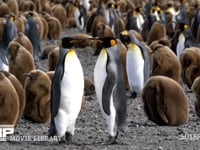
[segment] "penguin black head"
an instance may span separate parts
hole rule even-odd
[[[138,7],[134,10],[138,13],[141,13],[142,12],[142,8],[140,7]]]
[[[187,1],[185,0],[180,0],[181,3],[185,3]]]
[[[155,11],[159,12],[161,8],[160,7],[157,2],[155,2],[153,7],[154,11]]]
[[[72,48],[74,45],[74,43],[75,45],[78,39],[75,39],[71,37],[65,37],[61,39],[60,42],[60,47],[67,49]]]
[[[178,29],[180,29],[180,31],[184,31],[188,29],[188,24],[184,23],[178,23],[177,26]]]
[[[111,37],[105,37],[97,40],[100,41],[100,42],[103,46],[104,48],[108,48],[113,46],[117,44],[117,40],[115,38]]]
[[[107,8],[115,8],[115,4],[113,3],[108,3]]]
[[[125,45],[130,43],[131,42],[130,35],[128,31],[124,31],[120,33],[120,40],[121,40],[124,45],[125,43]]]
[[[34,16],[34,13],[31,11],[29,11],[28,14],[29,18],[31,16]]]
[[[116,9],[120,9],[120,5],[119,4],[115,4],[114,7]]]

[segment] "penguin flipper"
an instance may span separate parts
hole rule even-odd
[[[50,106],[51,114],[51,119],[50,128],[48,132],[49,132],[48,136],[52,136],[56,135],[57,131],[56,130],[54,119],[54,116],[55,118],[58,112],[60,101],[61,90],[60,87],[60,81],[62,77],[63,72],[63,68],[62,67],[58,67],[57,69],[56,67],[56,70],[52,80],[51,91],[51,97],[50,102],[51,102]]]
[[[103,87],[102,94],[102,105],[104,112],[108,115],[110,115],[110,99],[112,95],[113,91],[115,87],[116,80],[115,75],[113,71],[109,69],[107,69],[107,76]]]
[[[51,96],[51,114],[52,118],[56,116],[59,108],[60,100],[61,91],[60,86],[61,76],[62,78],[61,72],[63,72],[63,70],[60,66],[59,68],[57,68],[52,81],[52,85]]]
[[[139,44],[139,46],[141,49],[142,56],[144,61],[144,81],[146,81],[150,76],[150,60],[149,55],[144,45],[141,44],[143,43]]]
[[[6,49],[5,49],[1,47],[0,48],[0,58],[4,64],[8,65],[9,64],[7,56],[7,52]]]

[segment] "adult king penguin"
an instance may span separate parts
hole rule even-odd
[[[10,16],[7,16],[6,22],[3,28],[2,38],[2,42],[0,46],[0,70],[8,71],[9,70],[8,63],[9,65],[8,58],[8,53],[7,49],[9,44],[17,35],[17,30],[16,26],[14,22],[15,17],[12,15],[8,15]]]
[[[131,95],[134,98],[141,94],[144,84],[145,81],[149,78],[150,74],[150,63],[149,56],[146,49],[144,44],[138,41],[134,35],[131,31],[123,31],[122,33],[121,31],[120,37],[121,41],[126,45],[128,49],[126,59],[126,67],[129,85],[130,87]]]
[[[72,135],[74,135],[75,127],[75,123],[79,113],[81,109],[83,92],[84,92],[84,79],[82,67],[80,62],[76,54],[74,49],[72,49],[73,45],[74,39],[69,37],[64,37],[60,42],[59,56],[59,61],[52,81],[51,90],[51,122],[49,132],[49,136],[52,136],[57,135],[61,137],[65,136],[65,140],[61,141],[63,142],[67,142],[68,145],[72,140]]]
[[[117,138],[118,132],[120,129],[123,133],[124,130],[126,119],[127,106],[125,96],[124,78],[123,77],[122,65],[120,59],[120,54],[116,39],[111,37],[107,37],[100,39],[100,40],[104,48],[101,51],[98,57],[94,70],[94,81],[95,89],[98,101],[103,115],[106,120],[108,126],[108,130],[110,137],[110,138],[107,144],[114,144]]]
[[[29,14],[25,27],[25,34],[30,40],[32,44],[33,48],[33,54],[34,60],[35,62],[39,61],[39,57],[40,45],[40,36],[38,27],[33,15],[35,15],[31,12],[29,12]]]
[[[76,8],[74,12],[75,19],[76,25],[80,30],[83,30],[85,26],[86,16],[87,11],[83,5],[79,4],[79,1],[76,1],[74,4]]]

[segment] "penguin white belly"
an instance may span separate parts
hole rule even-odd
[[[157,11],[154,12],[156,13],[154,13],[156,17],[156,20],[159,21],[160,21],[160,19],[159,15]]]
[[[139,47],[137,47],[133,49],[131,48],[128,50],[126,58],[126,65],[128,80],[130,86],[130,90],[133,92],[134,91],[139,94],[141,93],[144,83],[144,61],[142,57],[141,51],[140,51]]]
[[[184,45],[185,41],[185,38],[182,32],[179,36],[179,37],[176,50],[177,52],[177,58],[179,59],[180,58],[180,54],[181,54],[185,47]]]
[[[65,72],[61,81],[61,90],[60,103],[58,113],[55,118],[55,123],[58,136],[62,136],[67,132],[71,133],[72,135],[74,134],[75,124],[77,118],[81,108],[83,92],[84,88],[84,84],[83,71],[80,63],[76,55],[74,55],[72,59],[71,57],[66,61],[65,68]]]
[[[104,48],[99,55],[99,56],[96,63],[94,70],[94,80],[95,90],[97,97],[102,113],[105,115],[105,114],[102,108],[102,91],[105,80],[107,75],[106,71],[107,55],[106,51]]]
[[[86,10],[89,10],[90,6],[90,4],[89,0],[82,0],[82,3]]]
[[[108,131],[110,135],[114,137],[115,136],[117,132],[116,119],[116,110],[114,106],[113,99],[113,92],[116,86],[117,85],[115,85],[112,91],[111,97],[110,100],[110,115],[106,115],[104,112],[104,115],[106,119],[108,127]]]
[[[8,65],[4,64],[4,63],[0,58],[0,71],[9,71],[9,69]]]
[[[171,8],[168,8],[167,12],[169,12],[172,16],[172,25],[173,31],[175,31],[176,21],[176,15],[177,15],[175,10],[174,7],[169,7]]]
[[[106,51],[104,48],[99,55],[98,59],[97,60],[94,71],[94,79],[95,89],[97,97],[100,107],[103,117],[105,118],[108,126],[108,131],[111,136],[115,136],[117,131],[116,120],[116,110],[114,106],[113,99],[113,92],[115,88],[116,84],[114,87],[112,91],[111,97],[110,100],[110,115],[107,115],[104,111],[102,105],[102,91],[105,81],[107,75],[106,71],[107,55]]]
[[[137,26],[141,33],[142,29],[142,26],[144,22],[143,16],[141,14],[137,14],[139,15],[136,15],[137,19]]]
[[[84,26],[84,21],[82,16],[81,18],[81,24],[79,19],[80,13],[80,12],[78,8],[76,8],[74,12],[75,19],[76,25],[80,30],[83,30]]]
[[[107,25],[109,25],[110,21],[110,17],[108,9],[107,11],[106,9],[104,15]]]

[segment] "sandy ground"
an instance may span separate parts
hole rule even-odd
[[[194,109],[194,103],[195,99],[193,93],[188,91],[188,90],[184,84],[183,87],[189,98],[189,120],[188,124],[176,127],[159,126],[148,120],[144,112],[141,98],[134,99],[128,98],[129,93],[127,91],[128,115],[127,120],[127,124],[128,128],[126,133],[120,133],[117,140],[117,143],[113,145],[104,145],[100,144],[108,139],[107,127],[100,111],[96,96],[95,94],[90,95],[85,97],[85,104],[77,120],[75,134],[73,137],[73,144],[68,145],[64,144],[59,144],[57,140],[51,141],[33,141],[34,136],[37,138],[47,135],[49,127],[49,122],[44,124],[34,123],[27,120],[21,119],[20,120],[15,129],[14,137],[23,136],[27,138],[29,136],[33,139],[30,141],[24,141],[0,142],[0,149],[35,149],[33,150],[42,149],[73,149],[100,150],[105,149],[116,150],[120,149],[122,150],[129,149],[134,150],[138,150],[142,149],[147,150],[151,149],[154,150],[158,149],[159,150],[174,149],[183,150],[199,149],[200,145],[200,127],[199,129],[200,121],[196,115]],[[88,47],[84,49],[77,49],[77,54],[82,64],[84,70],[84,74],[93,80],[93,73],[94,67],[97,57],[93,56],[94,50]],[[47,71],[47,60],[40,60],[40,62],[36,64],[37,68]],[[70,36],[71,34],[81,32],[76,29],[66,29],[63,33],[63,35]],[[48,43],[48,41],[42,41],[41,44],[42,47]]]

